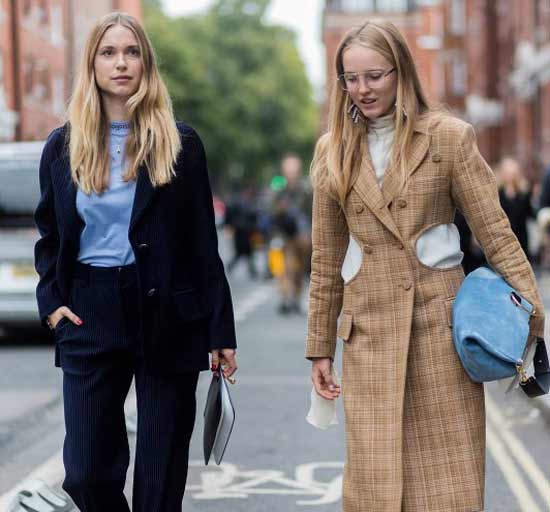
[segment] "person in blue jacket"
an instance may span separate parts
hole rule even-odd
[[[137,512],[180,512],[187,474],[189,443],[195,419],[195,392],[199,371],[209,368],[209,352],[214,368],[223,363],[226,378],[236,371],[234,318],[230,291],[218,251],[212,199],[204,148],[197,133],[189,126],[174,121],[170,98],[158,71],[150,41],[140,24],[132,16],[112,12],[97,22],[88,37],[69,108],[67,124],[51,132],[39,163],[41,196],[34,216],[41,236],[35,247],[35,266],[40,277],[36,292],[41,320],[53,330],[56,341],[56,364],[62,368],[66,432],[63,455],[66,474],[63,486],[81,511],[130,511],[123,492],[129,456],[123,405],[133,378],[136,384],[138,420],[132,511]]]

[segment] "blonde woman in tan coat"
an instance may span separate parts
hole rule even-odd
[[[484,491],[485,425],[483,386],[470,381],[455,352],[451,332],[453,299],[464,277],[458,233],[453,221],[457,207],[465,216],[492,267],[531,302],[539,313],[531,321],[531,335],[543,337],[544,312],[533,273],[500,205],[494,175],[478,151],[473,127],[450,115],[430,109],[405,40],[392,23],[375,20],[347,33],[338,49],[335,62],[338,81],[332,91],[328,132],[319,139],[311,172],[314,186],[313,217],[313,249],[306,357],[312,360],[312,378],[317,392],[326,399],[335,400],[341,392],[331,376],[337,336],[344,341],[342,390],[346,421],[347,459],[344,475],[343,512],[482,512]]]

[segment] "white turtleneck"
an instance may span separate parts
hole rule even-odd
[[[389,162],[391,154],[391,149],[394,137],[395,129],[394,114],[393,113],[368,121],[368,144],[370,156],[373,164],[379,186],[382,187],[383,178]]]

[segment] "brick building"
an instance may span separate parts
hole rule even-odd
[[[140,0],[87,0],[83,1],[67,0],[0,0],[0,110],[3,118],[4,130],[0,132],[0,140],[30,140],[43,139],[56,126],[63,122],[66,104],[70,94],[75,69],[87,34],[92,23],[100,16],[113,10],[122,10],[141,18]],[[5,126],[10,120],[14,123],[12,134]]]
[[[440,102],[475,125],[481,151],[490,163],[496,163],[502,156],[513,155],[521,161],[530,177],[537,180],[543,167],[550,167],[550,0],[438,0],[327,0],[324,15],[323,40],[326,46],[328,77],[327,88],[333,83],[333,62],[335,50],[345,30],[364,21],[370,17],[383,17],[392,20],[402,31],[409,44],[428,94],[433,101]]]

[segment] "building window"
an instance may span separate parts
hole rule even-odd
[[[48,1],[46,0],[40,0],[38,6],[39,16],[38,14],[39,22],[39,23],[43,25],[47,25],[49,22],[49,16]]]
[[[54,6],[51,8],[50,31],[50,35],[52,43],[56,46],[61,46],[63,42],[62,10],[60,6]]]
[[[24,92],[28,95],[32,94],[34,86],[34,62],[30,59],[26,59],[23,65],[23,78]]]
[[[30,16],[32,9],[32,0],[24,0],[23,3],[23,12],[24,16]]]
[[[65,111],[65,99],[64,82],[64,78],[61,74],[54,77],[53,82],[52,98],[53,104],[53,110],[54,114],[61,117]]]
[[[408,4],[409,4],[408,0],[376,0],[376,10],[380,11],[393,12],[402,12],[408,10]]]
[[[458,96],[464,96],[467,91],[467,69],[466,64],[462,55],[455,54],[452,58],[451,63],[451,86],[453,95]]]
[[[465,33],[466,23],[466,8],[464,0],[453,0],[450,4],[449,14],[450,18],[449,22],[450,26],[450,30],[452,34],[457,35],[462,35]]]
[[[51,95],[51,91],[50,76],[48,68],[46,63],[42,63],[38,68],[36,72],[36,78],[35,93],[36,97],[42,100],[46,100],[50,99]]]

